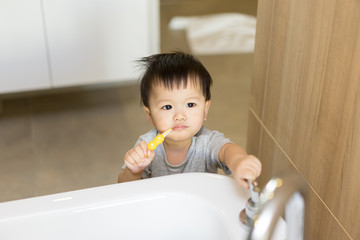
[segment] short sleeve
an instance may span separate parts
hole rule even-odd
[[[211,131],[204,128],[203,133],[202,133],[204,137],[204,142],[201,144],[205,144],[207,155],[206,160],[207,158],[207,163],[206,163],[208,171],[211,172],[217,171],[217,168],[221,168],[225,173],[226,174],[230,175],[231,174],[231,170],[224,164],[220,161],[218,157],[220,149],[227,143],[233,143],[230,139],[225,137],[224,134],[217,131]]]

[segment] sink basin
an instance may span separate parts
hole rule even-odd
[[[236,184],[230,177],[216,174],[200,173],[187,173],[181,174],[86,189],[32,198],[0,203],[0,240],[25,239],[117,239],[210,239],[247,239],[248,232],[242,227],[239,218],[239,213],[244,207],[250,193]],[[285,239],[285,223],[281,221],[275,233],[274,240]]]

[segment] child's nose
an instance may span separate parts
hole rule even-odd
[[[183,114],[183,113],[179,111],[175,113],[174,117],[174,121],[182,121],[186,119],[185,114]]]

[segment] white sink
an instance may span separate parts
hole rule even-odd
[[[239,218],[239,213],[244,207],[250,193],[243,189],[230,178],[224,175],[200,173],[186,173],[131,182],[62,193],[33,198],[0,203],[0,240],[27,239],[87,239],[187,239],[204,239],[208,240],[217,239],[247,239],[247,233],[241,225]],[[285,239],[285,224],[281,221],[273,239]]]

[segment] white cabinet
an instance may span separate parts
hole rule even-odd
[[[136,79],[139,74],[136,70],[134,61],[140,58],[159,51],[159,47],[153,44],[159,33],[157,29],[159,24],[154,12],[157,1],[141,0],[62,0],[44,0],[45,21],[51,61],[51,69],[53,78],[52,82],[54,87],[103,82],[129,80]]]
[[[2,0],[0,4],[0,65],[0,93],[37,89],[52,88],[99,83],[137,80],[139,76],[135,61],[142,57],[159,52],[159,0],[6,0]]]
[[[50,87],[49,71],[47,57],[44,31],[42,18],[40,0],[1,0],[0,3],[0,93],[48,88]]]

